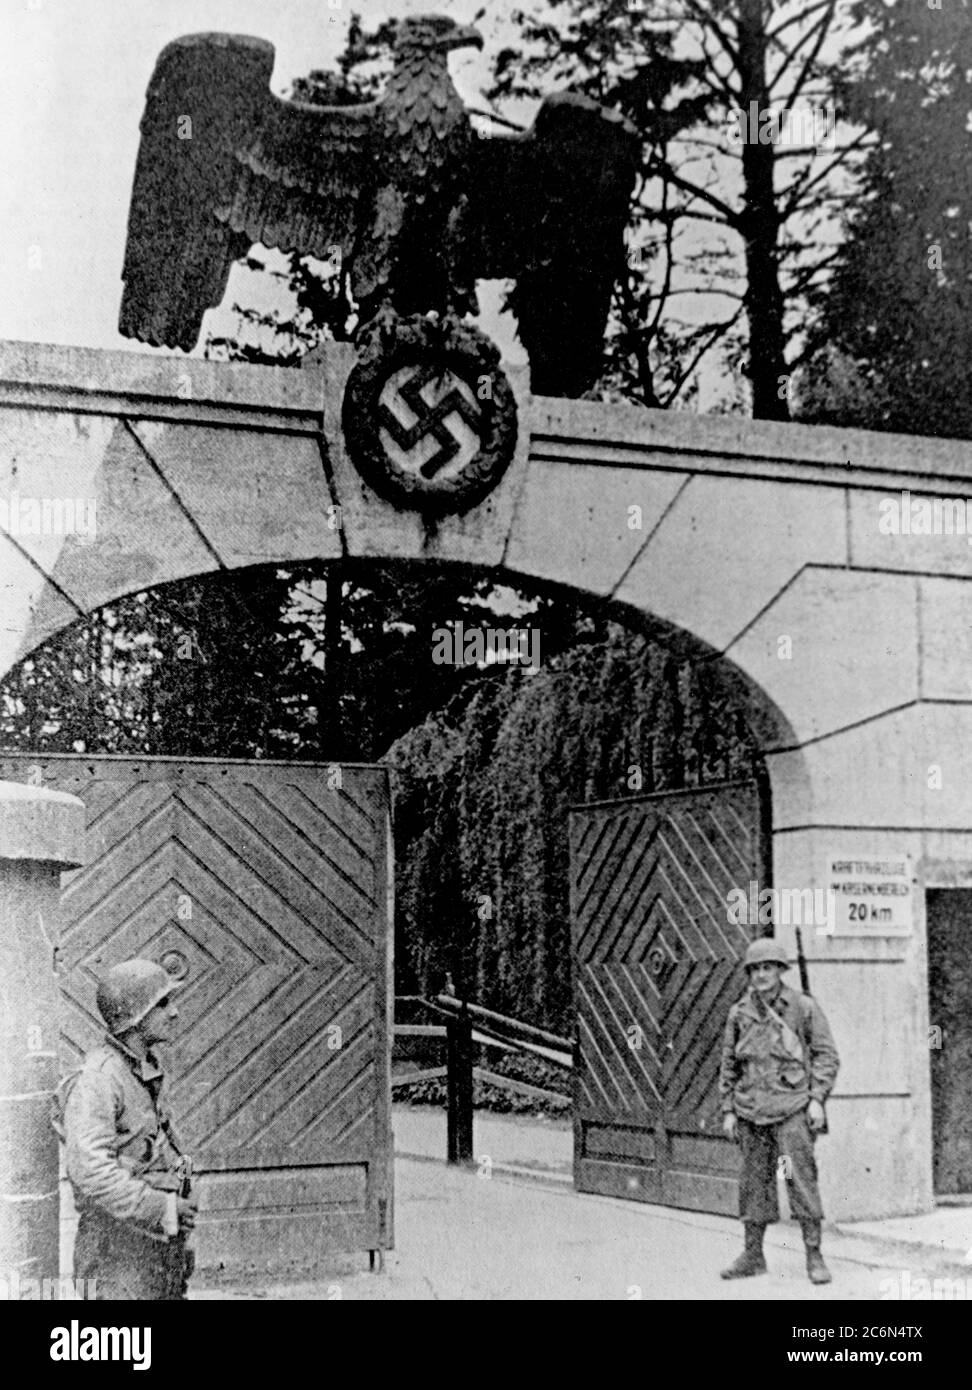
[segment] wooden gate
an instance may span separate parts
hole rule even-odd
[[[570,812],[571,886],[577,1038],[574,1100],[574,1177],[579,1190],[698,1210],[736,1215],[738,1154],[722,1136],[717,1084],[721,1036],[729,1008],[746,987],[739,961],[755,930],[729,921],[730,889],[769,885],[768,836],[758,784],[749,781],[592,805]]]
[[[65,928],[58,953],[63,996],[63,1062],[69,1070],[104,1033],[94,1002],[97,977],[111,964],[139,954],[159,961],[186,986],[176,997],[181,1019],[166,1061],[176,1124],[201,1176],[198,1265],[230,1274],[313,1274],[326,1253],[392,1247],[392,1158],[390,1112],[391,949],[391,838],[386,772],[372,767],[147,758],[23,756],[4,760],[0,776],[75,793],[87,803],[87,866],[64,875]]]

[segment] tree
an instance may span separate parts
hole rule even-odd
[[[305,665],[301,625],[282,621],[291,603],[292,576],[272,567],[181,582],[119,600],[68,628],[21,663],[0,686],[0,733],[7,747],[40,752],[92,752],[225,757],[294,756],[313,729],[310,719],[316,672]]]
[[[856,14],[867,35],[856,48],[841,95],[848,114],[878,134],[863,171],[863,198],[850,215],[830,286],[813,298],[814,320],[807,361],[798,382],[800,416],[805,420],[907,432],[972,437],[972,9],[966,0],[941,0],[943,8],[862,0]]]
[[[746,696],[725,670],[602,617],[578,619],[576,640],[534,674],[513,670],[493,673],[463,687],[448,705],[408,732],[388,753],[395,785],[399,989],[434,995],[451,972],[457,989],[497,1009],[566,1033],[572,1032],[567,809],[573,804],[753,775],[759,756],[746,716]]]
[[[790,356],[799,348],[805,295],[825,275],[833,250],[826,233],[848,192],[840,183],[841,170],[852,163],[866,137],[841,131],[832,151],[821,150],[820,125],[811,119],[832,97],[843,31],[844,0],[646,0],[635,6],[626,0],[546,0],[542,18],[518,13],[524,44],[503,49],[496,58],[492,100],[537,96],[554,83],[565,82],[624,112],[645,135],[643,175],[631,221],[635,254],[618,300],[608,371],[636,399],[670,406],[695,384],[700,366],[719,345],[728,363],[744,363],[754,416],[788,419]],[[740,324],[744,314],[749,326],[744,342]],[[809,140],[790,138],[802,127]],[[799,122],[783,113],[805,111]]]
[[[0,686],[0,735],[9,747],[35,750],[197,756],[378,760],[396,739],[450,700],[478,669],[434,662],[435,633],[458,623],[468,629],[527,621],[542,627],[545,658],[575,641],[578,619],[574,603],[561,595],[526,595],[486,574],[435,566],[330,563],[283,567],[274,565],[180,581],[117,601],[67,629],[22,662]]]

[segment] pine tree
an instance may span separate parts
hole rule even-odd
[[[806,292],[824,277],[834,248],[828,231],[850,191],[841,185],[841,172],[853,163],[867,137],[833,127],[827,138],[783,139],[784,111],[802,109],[822,137],[839,70],[847,0],[546,0],[538,18],[521,16],[523,43],[499,52],[491,96],[496,100],[537,95],[564,82],[627,114],[645,136],[643,173],[632,214],[632,253],[627,281],[620,289],[606,363],[606,381],[620,383],[631,398],[665,406],[690,399],[703,361],[711,372],[715,351],[722,351],[723,367],[746,378],[747,391],[732,389],[731,404],[738,409],[747,394],[755,418],[789,418],[790,360],[800,345]]]
[[[972,437],[972,7],[967,0],[940,0],[940,6],[860,0],[856,19],[866,30],[845,83],[843,97],[847,113],[879,135],[863,172],[863,199],[848,220],[831,286],[815,298],[815,322],[798,387],[801,419],[913,433]]]

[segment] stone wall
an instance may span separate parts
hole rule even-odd
[[[397,511],[366,488],[343,452],[339,407],[353,358],[349,347],[331,347],[299,371],[201,362],[180,357],[7,344],[0,346],[0,497],[95,499],[96,536],[0,535],[0,672],[68,623],[116,597],[177,578],[259,563],[355,556],[449,560],[492,566],[608,598],[694,637],[735,666],[747,681],[772,780],[775,882],[813,889],[827,886],[827,858],[911,856],[915,888],[912,931],[869,937],[806,931],[813,987],[829,1011],[844,1061],[821,1154],[828,1215],[864,1217],[928,1209],[932,1204],[924,888],[972,883],[972,550],[965,535],[887,535],[878,530],[882,498],[964,498],[972,452],[966,443],[668,413],[594,403],[531,399],[522,374],[511,373],[521,413],[517,455],[496,491],[472,513],[431,524]]]

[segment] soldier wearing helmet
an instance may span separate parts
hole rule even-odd
[[[81,1069],[62,1084],[60,1133],[66,1148],[66,1165],[79,1215],[74,1261],[76,1279],[93,1280],[97,1299],[183,1300],[193,1258],[187,1238],[194,1224],[196,1204],[190,1189],[188,1160],[183,1156],[162,1098],[163,1073],[153,1048],[170,1041],[178,1012],[171,997],[180,986],[161,966],[149,960],[133,959],[112,967],[98,985],[95,1002],[108,1030],[103,1044],[87,1055]]]
[[[739,1196],[745,1237],[744,1252],[721,1274],[726,1280],[766,1273],[763,1242],[766,1225],[778,1220],[777,1173],[781,1169],[786,1178],[792,1215],[800,1222],[805,1244],[808,1276],[815,1285],[832,1280],[821,1253],[821,1208],[813,1140],[825,1127],[824,1103],[833,1088],[840,1062],[826,1018],[814,999],[783,986],[781,977],[790,964],[785,948],[776,940],[765,938],[750,943],[743,962],[748,978],[748,991],[730,1010],[724,1035],[719,1082],[725,1137],[740,1144],[742,1155]]]

